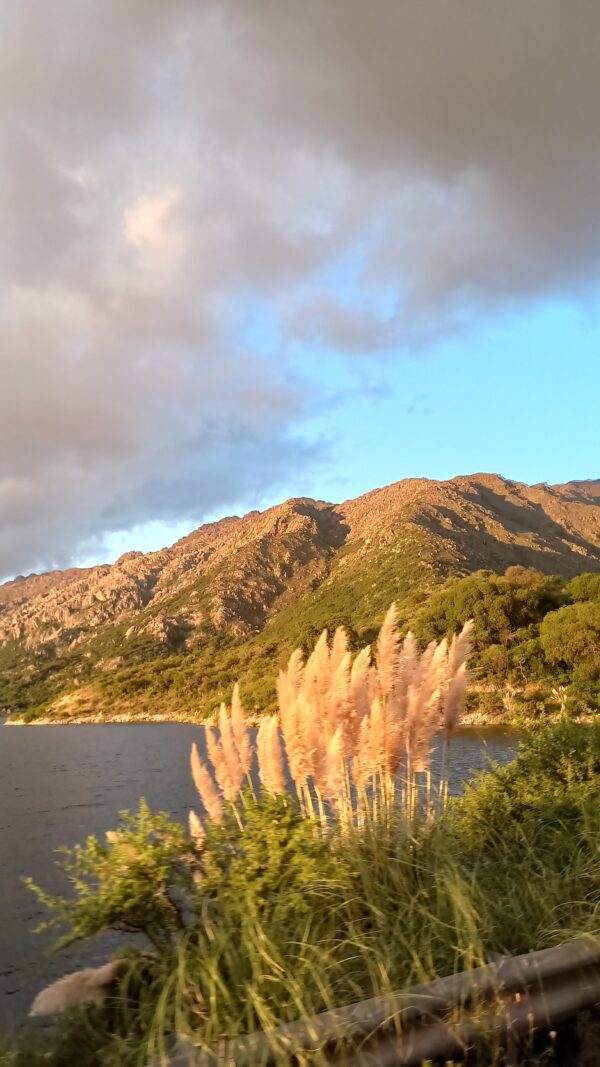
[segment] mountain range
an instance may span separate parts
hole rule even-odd
[[[0,586],[0,709],[11,716],[75,718],[197,714],[227,695],[236,671],[252,703],[270,702],[272,689],[263,677],[295,643],[307,643],[323,627],[343,623],[368,640],[394,598],[404,619],[445,579],[484,568],[499,572],[517,564],[568,578],[585,571],[600,571],[600,480],[529,486],[490,474],[476,474],[443,481],[407,479],[339,504],[305,498],[292,499],[267,510],[206,524],[168,548],[148,553],[128,552],[113,564],[21,576]]]

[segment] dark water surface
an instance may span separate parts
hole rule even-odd
[[[65,889],[64,875],[55,868],[53,850],[62,845],[73,845],[91,834],[101,835],[115,826],[120,810],[136,808],[142,795],[154,810],[165,810],[184,821],[197,799],[189,774],[189,751],[192,740],[200,741],[202,730],[187,724],[112,724],[108,725],[12,727],[0,727],[0,1026],[22,1020],[34,994],[51,980],[81,966],[103,962],[114,943],[80,946],[57,956],[48,955],[48,939],[30,932],[43,917],[32,894],[20,884],[24,874],[54,893]],[[489,759],[505,762],[512,757],[518,738],[510,731],[468,729],[457,734],[450,751],[449,772],[450,790],[456,795],[469,771],[483,768]]]

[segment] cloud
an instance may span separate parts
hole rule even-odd
[[[600,264],[600,218],[596,206],[600,161],[596,124],[600,100],[600,6],[592,1],[540,0],[441,4],[434,0],[319,0],[239,3],[235,0],[19,0],[0,11],[0,126],[0,341],[0,574],[65,560],[95,537],[155,518],[193,517],[284,481],[312,459],[296,430],[323,393],[290,356],[300,345],[334,350],[343,356],[391,354],[466,328],[473,314],[558,294],[582,298],[596,290]],[[228,330],[240,292],[267,303],[282,327],[279,352],[233,343]],[[350,279],[329,270],[359,247],[363,250]]]
[[[158,195],[141,197],[130,207],[125,210],[125,235],[128,242],[138,249],[152,249],[163,250],[172,238],[172,231],[170,225],[174,213],[181,200],[181,195],[178,189],[167,189]]]

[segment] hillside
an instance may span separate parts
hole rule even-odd
[[[267,510],[204,525],[169,548],[146,554],[131,551],[111,565],[21,577],[0,586],[0,708],[13,715],[47,713],[59,717],[94,715],[201,714],[225,695],[239,673],[248,699],[259,707],[273,698],[268,675],[277,662],[295,643],[308,643],[321,627],[343,622],[366,640],[393,598],[405,618],[446,578],[487,568],[499,572],[517,564],[568,578],[583,572],[600,571],[600,481],[530,486],[508,481],[496,475],[480,474],[440,482],[412,478],[337,505],[300,497]]]

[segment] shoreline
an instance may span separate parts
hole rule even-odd
[[[0,725],[12,727],[89,725],[142,724],[173,724],[203,726],[218,726],[218,714],[214,713],[205,718],[159,714],[142,714],[136,715],[127,714],[74,716],[67,719],[61,719],[54,716],[42,716],[26,723],[23,719],[7,719]],[[476,712],[465,713],[457,729],[495,728],[517,730],[528,729],[545,724],[555,723],[564,718],[559,712],[533,718],[499,718]],[[258,727],[268,711],[263,714],[245,713],[249,727]],[[594,717],[592,714],[579,716],[570,720],[576,723],[590,723]]]

